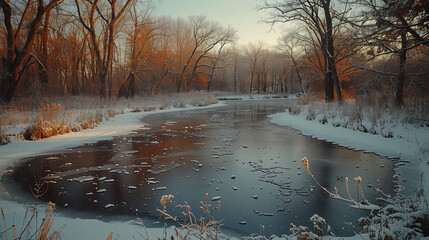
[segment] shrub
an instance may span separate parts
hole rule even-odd
[[[38,113],[36,119],[37,122],[31,125],[24,131],[23,136],[25,140],[38,140],[42,138],[45,138],[57,135],[60,127],[59,120],[61,116],[62,106],[59,104],[46,104],[42,103],[39,107]],[[64,123],[64,117],[62,121]]]
[[[5,145],[9,143],[10,143],[10,139],[5,133],[2,129],[0,125],[0,147],[1,145]]]

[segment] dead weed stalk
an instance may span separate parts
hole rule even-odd
[[[219,215],[217,220],[214,220],[211,214],[212,205],[208,203],[208,194],[206,194],[204,201],[200,201],[200,209],[202,212],[202,216],[198,219],[192,211],[191,207],[185,200],[184,204],[179,204],[174,207],[177,208],[182,208],[183,222],[182,222],[176,217],[171,216],[167,211],[167,204],[172,203],[173,195],[163,195],[160,201],[163,210],[157,208],[157,211],[161,213],[160,217],[166,220],[171,220],[180,226],[180,228],[174,228],[174,235],[171,236],[171,239],[175,239],[185,240],[193,238],[210,240],[208,239],[219,239],[220,229],[222,225],[222,220],[219,220]],[[139,233],[141,237],[145,239],[150,239],[146,231],[146,236]],[[164,235],[162,239],[167,239],[168,237],[164,227]],[[218,201],[218,215],[219,213],[220,205],[220,201]]]
[[[16,224],[13,224],[9,227],[7,227],[7,223],[5,213],[3,208],[1,208],[1,212],[4,223],[5,230],[0,233],[0,235],[3,235],[6,240],[11,236],[13,240],[30,239],[44,240],[53,239],[61,239],[61,235],[59,231],[53,231],[50,236],[49,234],[51,231],[52,225],[54,221],[54,213],[55,203],[49,202],[46,208],[45,215],[40,226],[35,228],[34,233],[32,230],[34,225],[38,226],[36,222],[37,218],[37,209],[34,207],[31,216],[29,216],[29,207],[26,211],[21,228],[18,233]],[[11,231],[12,235],[9,234]]]

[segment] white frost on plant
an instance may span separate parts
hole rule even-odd
[[[361,150],[375,153],[386,157],[399,158],[411,163],[403,167],[400,166],[395,170],[402,175],[406,175],[415,182],[419,180],[418,177],[422,172],[424,179],[423,184],[429,188],[429,128],[423,122],[412,119],[412,117],[399,112],[397,113],[382,109],[378,112],[374,109],[358,109],[352,104],[345,103],[341,106],[334,103],[315,103],[307,105],[298,105],[289,109],[285,112],[270,115],[271,121],[276,124],[293,128],[300,131],[303,135],[310,136],[317,139],[326,141],[356,150]],[[409,166],[421,172],[417,173],[409,170]],[[409,181],[411,186],[414,184]]]
[[[429,184],[429,129],[425,119],[416,120],[412,117],[399,112],[394,113],[382,109],[378,112],[373,108],[356,109],[354,105],[345,103],[341,106],[334,103],[314,103],[309,105],[292,107],[286,112],[271,115],[271,122],[284,126],[289,126],[302,132],[302,134],[354,149],[372,152],[388,157],[400,158],[403,162],[396,165],[394,181],[399,184],[399,178],[409,179],[405,183],[413,189],[420,184],[420,189],[416,196],[405,197],[399,194],[404,188],[398,185],[397,195],[392,199],[383,199],[389,204],[383,208],[372,205],[372,210],[376,210],[369,217],[360,219],[361,233],[350,239],[398,239],[422,238],[422,224],[429,224],[429,209],[425,194],[428,190]],[[292,239],[289,237],[316,239],[317,235],[309,232],[308,228],[292,225],[291,230],[291,236],[282,236],[286,239]],[[355,185],[360,185],[362,179],[358,176],[355,180]],[[307,169],[308,163],[303,162]],[[315,228],[315,232],[320,229]]]

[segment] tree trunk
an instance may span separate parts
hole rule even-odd
[[[398,81],[395,94],[395,101],[396,105],[401,106],[403,103],[403,88],[405,80],[406,63],[407,53],[407,49],[406,51],[407,45],[407,39],[406,35],[407,33],[405,31],[401,33],[401,40],[402,48],[400,52],[399,60],[400,60],[399,66]]]
[[[3,70],[1,83],[0,98],[6,102],[10,102],[14,94],[21,75],[27,66],[26,63],[30,56],[30,53],[33,46],[36,35],[42,20],[47,11],[48,11],[54,6],[61,0],[52,0],[46,6],[42,1],[38,1],[37,12],[35,17],[30,23],[28,27],[29,30],[27,34],[26,38],[22,39],[24,44],[23,48],[18,50],[18,40],[15,38],[17,33],[18,29],[13,29],[12,22],[12,9],[8,0],[0,0],[0,6],[3,11],[3,17],[5,28],[7,55],[2,59],[3,63]]]
[[[108,89],[109,99],[113,98],[112,97],[113,80],[113,61],[110,61],[110,73],[108,77],[108,82],[109,84]]]
[[[197,49],[199,45],[196,42],[196,45],[194,47],[192,52],[188,58],[188,59],[183,68],[178,81],[176,85],[177,91],[179,94],[181,87],[183,78],[185,74],[185,72],[189,64]],[[190,79],[189,81],[191,81]]]
[[[1,98],[4,102],[9,103],[12,99],[16,86],[18,82],[18,75],[16,71],[16,68],[8,66],[3,66],[0,93]]]
[[[79,57],[73,56],[75,57],[72,57],[71,75],[72,77],[71,81],[72,83],[72,95],[74,96],[79,95],[80,90],[79,81],[79,70],[78,72],[80,62],[78,58]]]
[[[107,89],[106,85],[108,76],[108,74],[104,71],[99,74],[99,94],[100,98],[105,98],[107,95]]]
[[[335,100],[334,91],[334,83],[332,75],[332,73],[330,70],[328,63],[328,58],[326,50],[326,41],[322,43],[325,44],[322,49],[324,58],[324,68],[325,74],[324,78],[325,88],[325,101],[328,102],[332,102]]]
[[[42,90],[42,95],[46,96],[48,92],[49,83],[48,72],[47,66],[48,68],[48,46],[49,32],[50,18],[50,14],[51,10],[48,10],[45,15],[44,24],[43,29],[41,33],[41,56],[40,58],[41,64],[39,64],[39,76],[40,86]]]
[[[304,96],[306,96],[306,92],[303,86],[302,78],[300,74],[299,67],[298,69],[298,64],[295,59],[293,55],[293,51],[291,51],[290,56],[291,59],[293,64],[293,68],[294,68],[298,78],[301,90]]]
[[[213,64],[213,66],[212,66],[208,81],[207,92],[211,92],[210,91],[211,84],[215,69],[216,69],[216,66],[218,61],[216,60]]]
[[[249,93],[252,93],[252,88],[254,77],[254,73],[255,75],[254,71],[255,73],[254,66],[252,69],[250,83]]]
[[[238,92],[237,91],[237,61],[235,61],[234,64],[234,93]]]
[[[330,0],[324,0],[326,1],[322,1],[323,5],[326,23],[327,30],[326,35],[326,39],[327,49],[325,49],[328,62],[328,67],[329,69],[328,74],[331,74],[331,76],[328,75],[328,80],[329,88],[332,88],[332,86],[335,86],[335,88],[337,95],[338,102],[342,103],[343,99],[341,89],[338,76],[336,69],[335,51],[333,37],[333,33],[332,18],[330,12]]]

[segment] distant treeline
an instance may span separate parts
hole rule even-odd
[[[427,98],[429,86],[429,69],[429,2],[416,0],[403,1],[403,5],[393,0],[360,0],[356,1],[322,0],[300,0],[262,1],[258,8],[267,12],[267,29],[270,24],[278,25],[285,29],[277,48],[267,48],[262,41],[242,46],[236,44],[237,37],[236,30],[211,21],[202,16],[194,16],[187,19],[153,16],[153,2],[146,0],[19,0],[14,1],[0,0],[2,24],[0,38],[1,69],[0,96],[4,103],[23,96],[43,97],[47,96],[70,95],[100,96],[101,98],[128,97],[195,90],[213,91],[234,91],[238,93],[301,92],[306,96],[322,96],[328,101],[341,100],[360,94],[379,92],[389,96],[399,105],[412,97]]]

